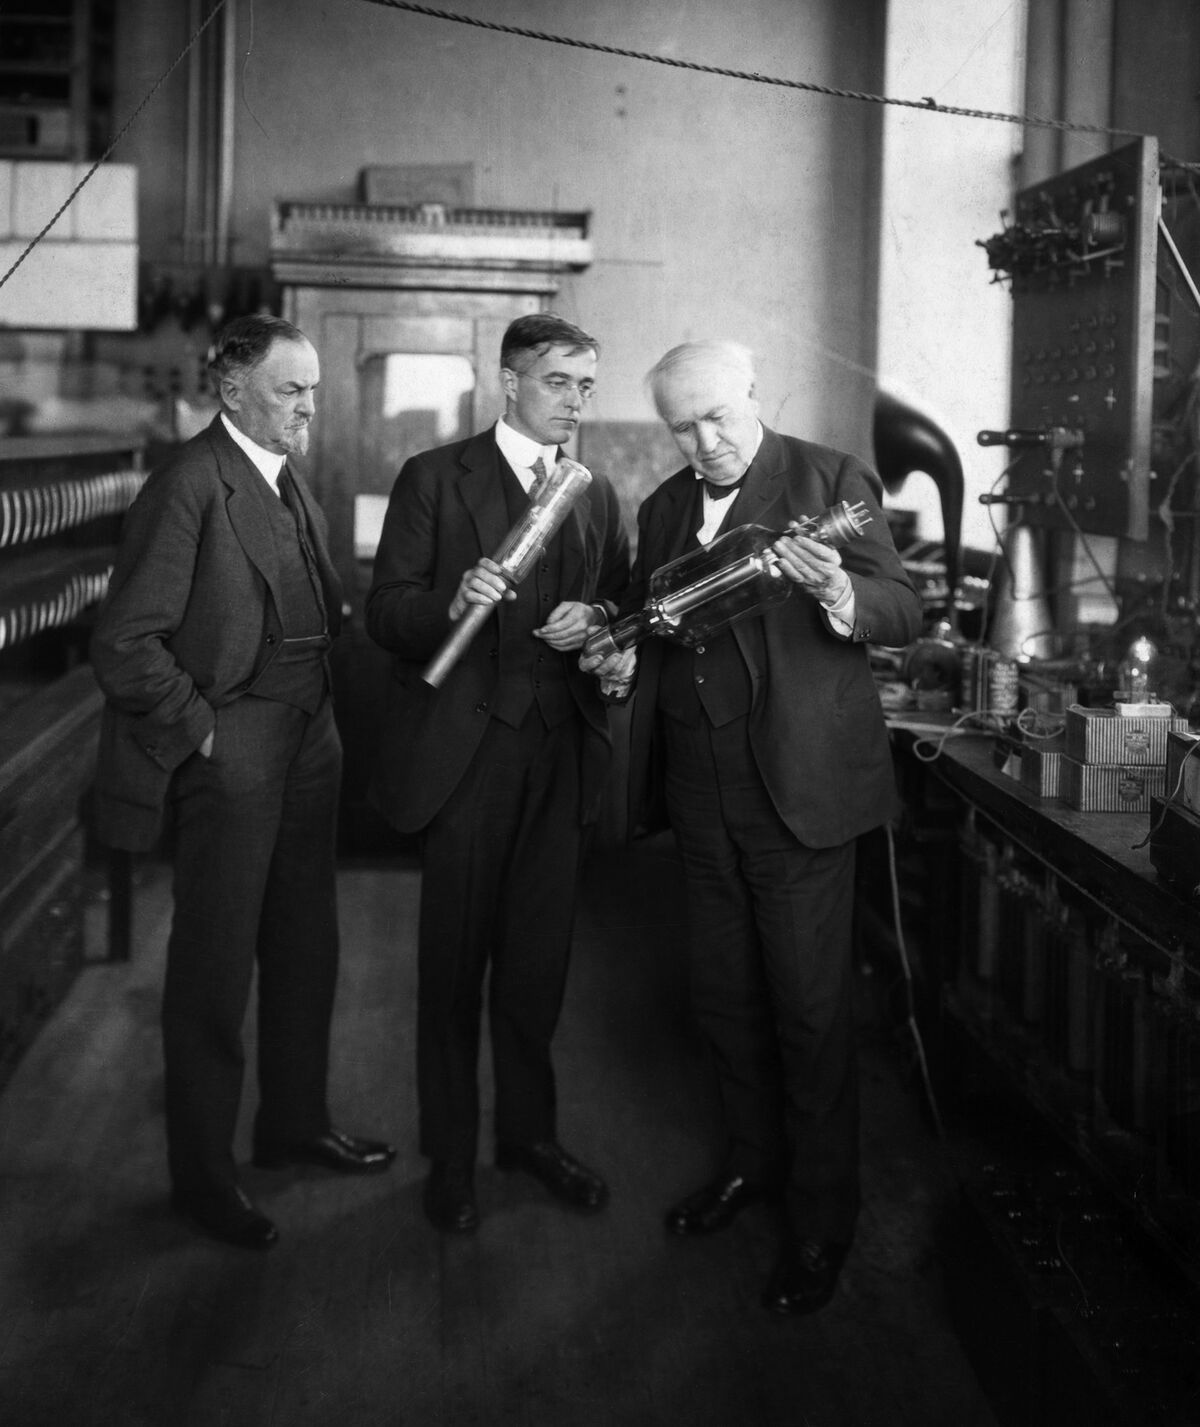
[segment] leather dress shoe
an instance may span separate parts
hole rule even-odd
[[[668,1231],[681,1236],[709,1234],[726,1228],[746,1206],[767,1196],[765,1186],[736,1175],[726,1175],[709,1183],[668,1211],[665,1221]]]
[[[173,1208],[190,1219],[193,1224],[212,1237],[242,1248],[262,1250],[271,1248],[278,1240],[279,1234],[275,1224],[260,1211],[239,1187],[231,1186],[225,1189],[202,1191],[173,1190],[171,1200]]]
[[[475,1232],[479,1221],[474,1191],[472,1169],[468,1166],[452,1161],[434,1160],[423,1190],[423,1206],[426,1216],[433,1226],[442,1232],[463,1234]]]
[[[825,1245],[812,1241],[799,1241],[786,1246],[768,1281],[762,1300],[765,1307],[779,1315],[801,1315],[815,1312],[827,1305],[833,1296],[847,1249],[846,1245]]]
[[[578,1161],[553,1140],[527,1145],[516,1145],[502,1142],[497,1146],[496,1166],[503,1171],[524,1171],[539,1180],[551,1194],[567,1205],[585,1212],[595,1212],[603,1208],[609,1197],[608,1187],[600,1177]]]
[[[284,1143],[256,1141],[252,1161],[257,1168],[279,1169],[294,1165],[312,1164],[338,1172],[361,1174],[382,1172],[390,1166],[396,1153],[392,1146],[380,1141],[353,1136],[331,1129],[323,1134],[303,1141]]]

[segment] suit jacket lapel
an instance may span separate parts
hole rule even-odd
[[[504,460],[495,441],[493,429],[478,434],[470,440],[460,456],[461,473],[458,480],[459,492],[473,526],[481,555],[493,559],[510,530],[502,481],[502,464]],[[502,601],[497,608],[497,618],[503,622],[508,612],[508,605]]]
[[[651,556],[654,562],[646,571],[647,578],[659,567],[683,554],[695,530],[696,480],[691,468],[686,468],[667,480],[661,488],[662,496],[655,513],[655,526],[647,532],[647,545],[655,554]]]
[[[786,465],[783,445],[777,434],[764,426],[762,440],[727,519],[725,529],[732,529],[739,525],[754,524],[781,531],[785,528],[787,519],[785,470]],[[736,621],[731,630],[757,688],[761,672],[762,629],[757,620]]]
[[[764,426],[762,441],[746,474],[742,487],[735,498],[724,528],[731,529],[743,524],[760,524],[772,529],[782,530],[786,524],[783,503],[786,495],[784,446],[777,434]]]
[[[493,557],[502,544],[508,532],[507,510],[501,480],[501,457],[493,432],[489,430],[474,437],[466,446],[460,458],[462,470],[458,483],[460,495],[474,526],[481,554],[489,558]]]
[[[224,429],[219,415],[209,428],[220,477],[227,489],[226,507],[231,526],[247,557],[267,583],[277,608],[281,608],[278,553],[257,483],[262,484],[263,477]]]

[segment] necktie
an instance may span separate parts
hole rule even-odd
[[[547,476],[546,467],[540,454],[530,468],[535,478],[529,492],[529,496],[531,503],[536,501],[541,491]]]
[[[299,519],[300,511],[299,501],[293,486],[288,468],[285,464],[280,470],[277,480],[277,489],[280,499],[294,517]]]
[[[281,469],[278,481],[279,496],[295,522],[298,541],[312,587],[324,617],[325,612],[324,591],[316,558],[309,537],[303,507],[289,469],[286,465]]]

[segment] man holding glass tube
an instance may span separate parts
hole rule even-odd
[[[691,1003],[713,1054],[727,1136],[710,1180],[667,1211],[666,1227],[679,1236],[701,1236],[727,1228],[745,1207],[768,1196],[783,1200],[783,1242],[762,1301],[777,1314],[810,1314],[830,1301],[859,1212],[858,1121],[851,952],[856,838],[895,814],[897,798],[886,730],[864,644],[904,645],[920,631],[921,604],[889,538],[876,475],[852,456],[770,431],[759,419],[753,358],[739,343],[700,340],[672,348],[648,374],[653,400],[687,465],[656,488],[638,510],[638,558],[622,614],[641,609],[652,572],[743,524],[783,532],[772,547],[791,595],[692,646],[649,637],[636,652],[630,789],[634,823],[649,790],[664,796],[687,882]],[[836,503],[859,509],[869,518],[843,551],[803,533],[806,520]],[[601,675],[633,677],[634,650],[582,660]]]
[[[558,1145],[551,1042],[562,1004],[584,827],[595,818],[610,750],[606,711],[596,683],[576,667],[587,631],[607,621],[628,580],[629,554],[614,492],[604,477],[594,476],[526,576],[514,585],[492,557],[527,511],[539,478],[553,471],[595,390],[598,342],[554,313],[520,317],[507,328],[499,355],[505,415],[488,431],[408,459],[395,482],[381,536],[365,618],[371,638],[394,655],[389,707],[372,793],[379,810],[399,831],[422,833],[423,871],[419,933],[417,1060],[421,1151],[432,1161],[423,1199],[426,1215],[441,1232],[469,1233],[479,1224],[473,1174],[479,1139],[478,1059],[483,989],[487,975],[495,1099],[496,1163],[534,1175],[558,1200],[583,1211],[598,1211],[608,1199],[604,1181]],[[427,682],[428,665],[472,606],[493,612],[443,679]]]

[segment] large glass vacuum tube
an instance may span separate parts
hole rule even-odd
[[[736,621],[787,599],[793,585],[779,568],[779,558],[772,547],[783,535],[800,534],[837,548],[860,536],[872,517],[863,502],[852,505],[843,501],[812,517],[790,522],[786,531],[774,531],[758,525],[741,525],[714,539],[711,543],[662,566],[650,576],[648,598],[642,609],[591,635],[584,646],[585,655],[607,655],[632,647],[653,634],[694,648]]]

